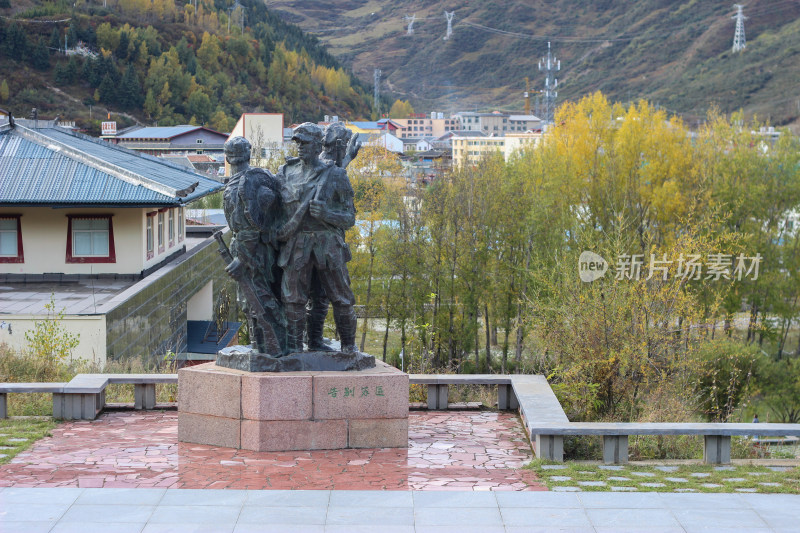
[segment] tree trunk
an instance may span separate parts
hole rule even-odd
[[[488,303],[485,303],[484,310],[485,314],[484,318],[485,326],[486,354],[485,359],[486,371],[487,373],[491,372],[491,364],[492,360],[491,353],[491,330],[490,323],[489,310]]]
[[[364,350],[368,324],[369,314],[369,308],[371,297],[371,289],[373,274],[373,270],[375,251],[374,247],[370,245],[370,259],[368,273],[368,282],[364,308],[364,321],[362,331],[360,346],[360,351],[363,352]],[[372,236],[373,231],[372,227],[373,223],[374,222],[370,221],[369,235]]]

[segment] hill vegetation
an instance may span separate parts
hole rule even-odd
[[[123,125],[138,122],[163,125],[202,124],[221,131],[230,131],[241,112],[283,112],[287,123],[316,119],[327,113],[369,116],[371,92],[340,65],[317,40],[274,15],[259,0],[199,0],[189,4],[172,0],[28,1],[16,2],[0,1],[0,105],[17,116],[27,116],[32,108],[38,108],[41,116],[59,115],[63,120],[74,120],[96,133],[108,111]],[[74,50],[81,42],[89,51],[65,55],[63,49]]]
[[[530,77],[533,90],[544,89],[544,77],[537,67],[550,41],[563,69],[559,73],[559,100],[573,100],[599,90],[615,101],[635,101],[643,97],[691,121],[703,118],[712,107],[727,113],[741,109],[777,124],[793,123],[800,114],[800,100],[794,93],[800,70],[800,3],[787,0],[753,0],[745,5],[747,47],[742,53],[731,53],[735,24],[731,17],[735,11],[728,3],[687,0],[622,2],[562,0],[474,0],[455,3],[448,0],[352,0],[337,2],[316,2],[309,0],[271,0],[270,8],[319,37],[364,80],[371,80],[374,68],[382,69],[384,88],[395,91],[397,98],[410,99],[415,108],[445,111],[504,108],[522,110],[526,76]],[[455,12],[452,37],[446,41],[445,10]],[[416,15],[412,35],[407,35],[406,15]]]

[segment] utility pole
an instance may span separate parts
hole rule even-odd
[[[743,5],[737,4],[733,6],[737,8],[737,14],[733,17],[736,21],[735,33],[733,43],[732,52],[734,53],[739,52],[745,49],[746,43],[744,25],[744,20],[748,17],[744,17],[743,12]]]
[[[415,13],[414,15],[410,16],[406,15],[404,19],[408,21],[407,34],[409,36],[414,34],[413,26],[416,16]]]
[[[552,124],[554,121],[554,116],[557,94],[558,79],[554,77],[554,73],[560,70],[560,60],[558,60],[552,55],[550,42],[548,42],[548,49],[546,58],[540,59],[538,66],[540,71],[545,71],[546,75],[543,102],[544,107],[542,119],[545,124]]]
[[[445,11],[444,13],[447,20],[447,29],[446,36],[442,39],[445,40],[449,40],[449,39],[452,35],[452,21],[454,17],[455,13],[456,12],[449,12]]]
[[[524,111],[525,115],[530,115],[531,111],[530,96],[530,82],[528,77],[525,77],[526,88],[524,94]]]
[[[374,98],[373,105],[375,114],[377,118],[380,118],[380,84],[381,70],[376,68],[374,71]]]

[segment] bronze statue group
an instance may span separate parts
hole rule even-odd
[[[307,122],[295,128],[292,138],[297,144],[299,157],[288,158],[275,175],[267,170],[250,166],[251,143],[242,137],[234,137],[225,143],[225,154],[232,171],[224,192],[224,210],[232,235],[230,246],[231,260],[225,270],[239,282],[241,300],[249,323],[251,343],[258,352],[276,357],[304,351],[304,340],[309,351],[333,351],[323,340],[324,323],[331,304],[342,353],[355,353],[356,316],[347,265],[351,257],[344,232],[355,224],[353,193],[345,168],[357,154],[359,145],[354,134],[340,123],[332,123],[324,129]]]

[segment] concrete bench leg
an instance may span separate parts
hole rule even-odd
[[[7,394],[3,393],[0,393],[0,419],[4,419],[8,417],[7,410]]]
[[[511,385],[505,384],[498,385],[497,393],[498,391],[498,410],[517,410],[519,407],[518,401]]]
[[[709,435],[704,435],[704,463],[709,464],[729,464],[731,460],[731,436]]]
[[[604,463],[628,463],[628,435],[603,435],[603,459]]]
[[[67,394],[57,393],[53,393],[53,414],[54,418],[69,420],[94,420],[104,404],[104,394],[90,394],[71,393]]]
[[[134,387],[135,403],[134,407],[138,410],[147,410],[154,409],[156,404],[156,397],[155,384],[135,384]]]
[[[563,436],[557,435],[536,435],[535,440],[536,454],[538,458],[543,459],[563,462],[564,451],[563,450]]]
[[[448,407],[448,385],[444,384],[428,384],[428,394],[427,398],[429,410],[446,410]]]

